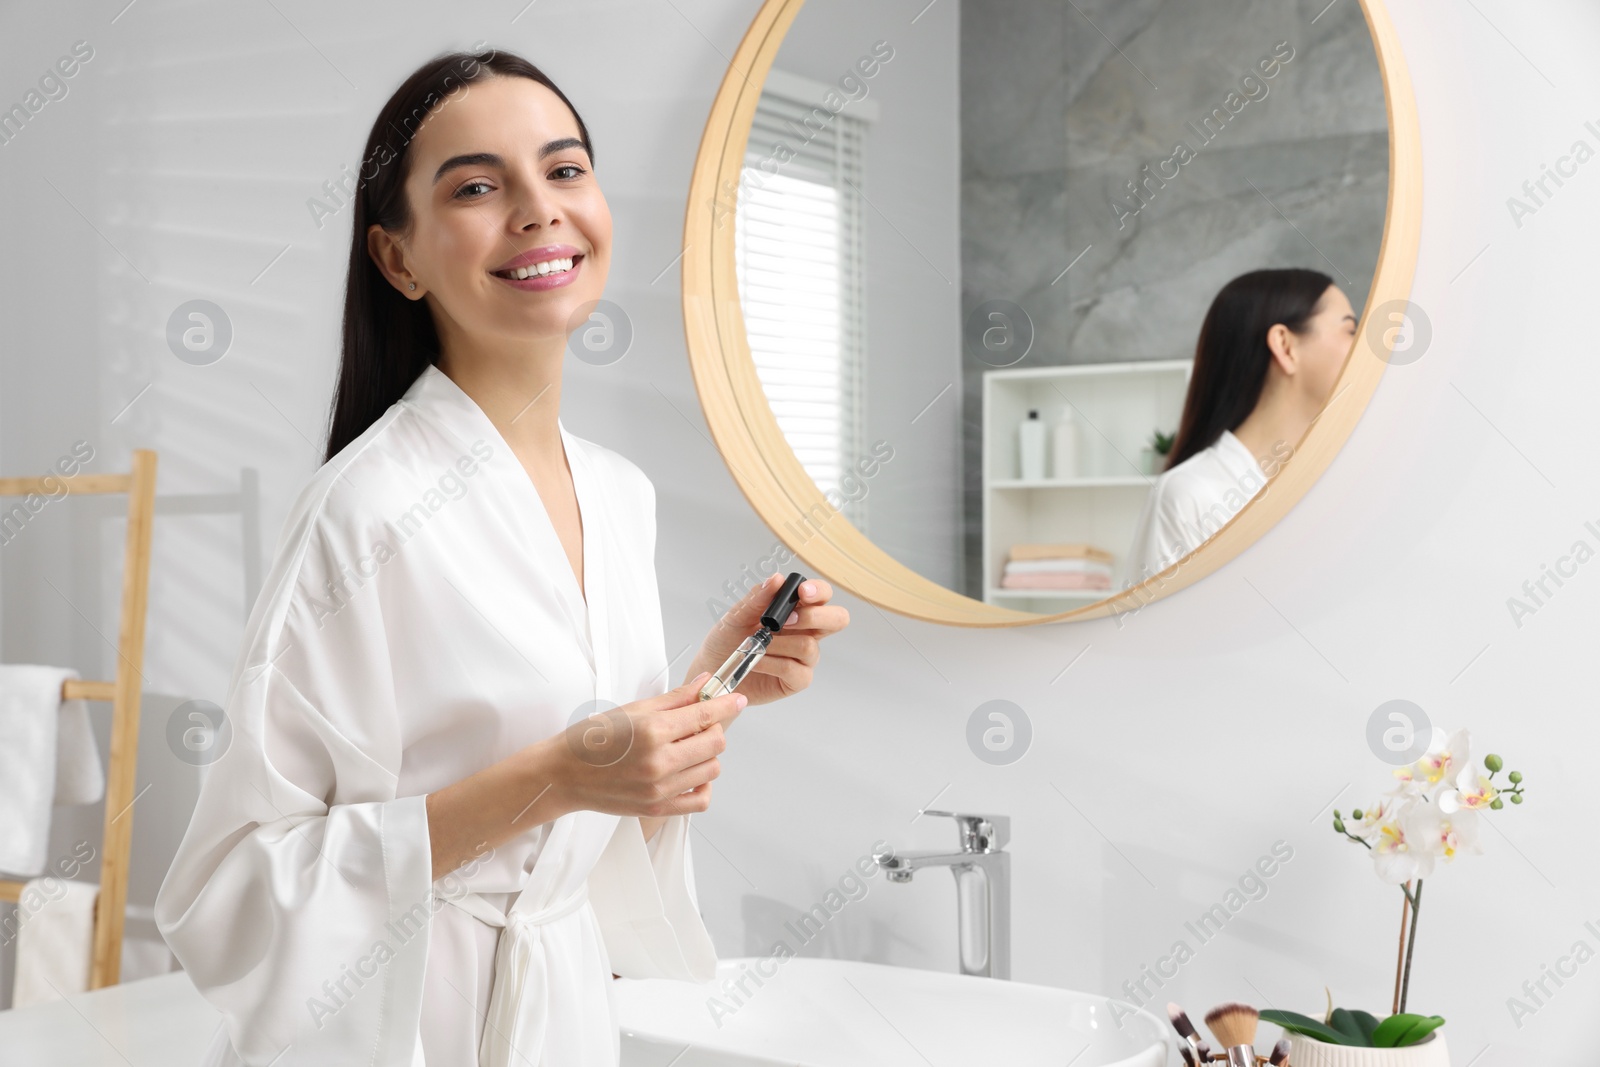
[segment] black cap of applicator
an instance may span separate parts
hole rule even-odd
[[[774,634],[780,632],[789,615],[795,610],[798,602],[800,584],[807,579],[800,572],[792,572],[787,577],[761,617],[762,626]]]

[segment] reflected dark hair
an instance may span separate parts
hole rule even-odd
[[[1214,297],[1200,331],[1180,426],[1164,469],[1169,470],[1216,443],[1224,431],[1230,431],[1242,424],[1258,403],[1272,358],[1266,339],[1270,327],[1279,323],[1299,335],[1334,281],[1330,276],[1316,270],[1294,268],[1251,271],[1232,280]]]
[[[355,195],[342,332],[341,366],[330,414],[330,426],[324,461],[334,456],[369,427],[402,396],[419,375],[439,358],[439,339],[426,301],[407,299],[385,278],[367,250],[367,231],[374,223],[395,234],[405,233],[413,222],[404,187],[410,168],[409,147],[423,121],[472,83],[493,76],[528,78],[549,88],[571,111],[592,167],[594,155],[588,129],[570,100],[543,72],[521,56],[493,50],[479,53],[455,52],[441,54],[421,66],[401,84],[377,115],[366,142]]]

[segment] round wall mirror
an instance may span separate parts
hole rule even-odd
[[[1351,432],[1388,362],[1400,363],[1427,326],[1407,302],[1420,225],[1420,150],[1412,91],[1381,1],[1202,0],[1180,5],[1098,0],[964,0],[944,4],[863,5],[845,0],[766,0],[733,59],[712,109],[691,182],[682,264],[687,345],[704,412],[728,468],[760,516],[813,571],[880,607],[935,622],[1005,627],[1133,612],[1213,571],[1268,529],[1305,493]]]

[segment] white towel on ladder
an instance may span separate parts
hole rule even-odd
[[[87,991],[90,977],[95,907],[99,888],[96,884],[48,876],[27,881],[18,903],[18,926],[13,1005],[14,1009],[59,999]]]
[[[62,683],[79,676],[74,669],[34,665],[0,665],[0,736],[7,740],[0,748],[0,871],[16,876],[32,876],[45,871],[52,807],[57,804],[81,804],[99,800],[104,794],[104,773],[84,700],[61,701]]]

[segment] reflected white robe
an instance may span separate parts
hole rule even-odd
[[[1224,430],[1215,443],[1158,476],[1147,498],[1136,528],[1123,585],[1127,587],[1155,576],[1197,549],[1236,515],[1267,483],[1267,477],[1253,453],[1230,431]]]
[[[156,924],[199,990],[223,1015],[207,1065],[616,1064],[620,1045],[610,975],[710,980],[716,955],[696,906],[686,816],[671,816],[647,845],[638,820],[582,810],[527,831],[433,884],[424,796],[565,728],[577,713],[623,704],[670,689],[654,564],[654,490],[644,473],[616,453],[561,431],[582,515],[586,601],[534,484],[483,411],[443,373],[431,366],[377,422],[318,471],[291,507],[267,582],[250,618],[224,709],[232,740],[207,771],[197,808],[155,904]],[[468,912],[503,923],[508,905],[515,916],[508,934]]]

